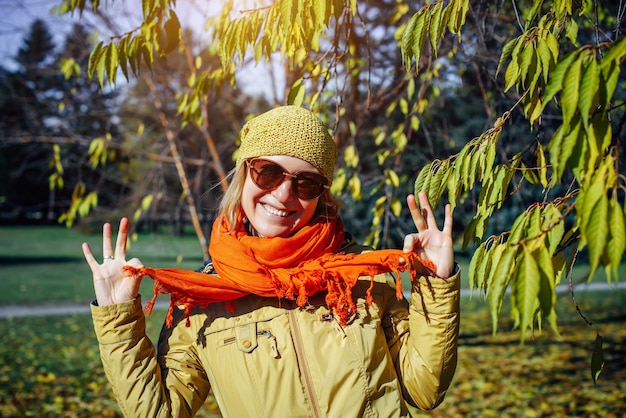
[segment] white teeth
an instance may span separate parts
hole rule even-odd
[[[270,206],[266,205],[264,205],[265,210],[271,214],[274,215],[282,217],[286,217],[288,214],[288,212],[276,209]]]

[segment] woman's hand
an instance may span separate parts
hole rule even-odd
[[[421,258],[433,262],[436,267],[436,271],[432,272],[438,277],[443,278],[449,278],[453,273],[455,268],[452,234],[452,217],[449,203],[445,207],[445,215],[443,229],[439,231],[434,215],[427,197],[424,192],[418,193],[419,203],[419,208],[414,195],[407,196],[407,203],[415,225],[417,229],[417,233],[410,234],[405,237],[403,250],[405,253],[414,252]]]
[[[116,242],[115,253],[112,248],[112,225],[106,222],[103,226],[103,263],[99,264],[94,257],[88,244],[83,242],[82,247],[85,258],[93,274],[93,280],[96,297],[99,307],[128,301],[137,297],[142,277],[127,276],[122,267],[127,264],[137,268],[144,267],[139,259],[134,258],[126,262],[126,245],[129,227],[129,222],[127,218],[121,218]]]

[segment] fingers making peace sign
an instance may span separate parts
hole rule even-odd
[[[136,298],[139,292],[141,277],[127,276],[122,267],[127,264],[139,268],[144,266],[137,257],[126,262],[126,245],[129,228],[129,222],[127,218],[121,218],[114,252],[112,245],[112,226],[108,223],[103,224],[103,261],[101,265],[93,255],[89,244],[83,242],[82,247],[85,258],[93,274],[93,279],[97,302],[99,306],[104,306],[128,301]]]
[[[405,236],[403,251],[406,253],[411,252],[415,252],[420,258],[428,260],[434,263],[436,267],[435,276],[442,278],[448,278],[454,273],[454,257],[452,233],[452,224],[453,222],[449,203],[445,207],[444,223],[442,230],[439,230],[435,217],[425,192],[418,193],[419,203],[419,207],[414,195],[407,196],[407,203],[413,220],[418,233],[409,234]]]

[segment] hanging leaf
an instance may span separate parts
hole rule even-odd
[[[166,22],[164,27],[166,35],[166,43],[163,49],[163,53],[165,54],[169,53],[175,49],[179,44],[181,37],[181,28],[180,23],[177,16],[173,10],[170,13],[170,18]]]
[[[512,285],[512,290],[515,296],[515,305],[520,314],[520,334],[521,342],[524,343],[526,333],[527,329],[532,329],[533,320],[535,316],[535,308],[538,301],[541,277],[535,253],[531,251],[528,247],[524,247],[519,257],[518,262],[519,266]]]
[[[598,95],[600,79],[600,70],[597,61],[593,58],[586,64],[582,74],[579,96],[579,101],[578,105],[581,115],[583,126],[587,129],[591,117],[598,103],[599,98]]]
[[[557,316],[555,308],[557,299],[556,290],[556,284],[552,253],[545,247],[541,247],[536,250],[537,257],[536,261],[540,274],[540,285],[538,298],[541,314],[545,316],[550,326],[557,335],[559,334],[557,323]]]
[[[578,104],[580,86],[580,82],[582,70],[582,59],[578,59],[571,64],[565,73],[561,98],[562,111],[563,117],[563,125],[568,126],[573,118],[577,108]]]
[[[289,92],[288,97],[287,103],[290,105],[301,106],[304,100],[306,89],[304,85],[301,80],[297,80],[292,86]]]
[[[492,266],[495,266],[495,270],[491,275],[491,279],[489,283],[489,299],[490,311],[492,319],[492,328],[494,336],[497,330],[497,324],[498,316],[502,306],[502,302],[509,284],[516,270],[516,259],[518,250],[517,246],[510,246],[506,244],[499,244],[505,247],[501,257],[496,261],[492,261]]]
[[[623,255],[626,248],[626,223],[623,209],[617,200],[611,199],[609,201],[609,216],[610,232],[611,238],[607,245],[607,249],[610,266],[609,274],[611,271],[616,280],[619,278],[619,269],[621,265]],[[611,276],[609,276],[607,281],[611,282]]]
[[[597,384],[597,380],[604,367],[603,346],[603,337],[598,333],[597,333],[591,360],[591,368],[590,366],[591,376],[595,387]]]
[[[562,60],[557,63],[551,74],[550,79],[546,87],[545,92],[542,109],[542,111],[544,110],[546,105],[563,89],[564,80],[566,80],[565,75],[574,61],[576,61],[581,51],[575,50],[570,53]],[[567,80],[568,84],[570,81],[568,78]]]
[[[608,200],[605,194],[602,194],[591,212],[585,231],[585,235],[589,252],[589,261],[590,265],[589,278],[590,282],[598,266],[606,245],[609,240],[608,207]]]
[[[522,35],[509,41],[503,48],[496,71],[496,76],[498,75],[502,67],[511,55],[512,51],[513,51],[517,44],[522,39]]]

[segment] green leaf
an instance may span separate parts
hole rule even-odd
[[[514,56],[509,64],[505,73],[505,84],[504,91],[507,91],[517,83],[520,77],[521,73],[518,61],[518,56]]]
[[[301,106],[304,100],[306,89],[304,85],[301,80],[297,80],[292,86],[289,92],[287,102],[290,105]]]
[[[492,328],[494,336],[497,329],[497,319],[502,306],[502,302],[507,288],[516,270],[516,258],[518,250],[518,246],[512,246],[505,244],[500,244],[505,246],[505,250],[496,264],[493,260],[491,264],[496,266],[495,270],[491,275],[491,279],[489,283],[489,295],[490,311],[492,319]]]
[[[562,60],[557,63],[554,69],[551,73],[545,92],[542,111],[544,110],[546,105],[562,90],[566,73],[573,61],[578,58],[580,52],[579,50],[575,50],[570,53]]]
[[[518,259],[518,266],[517,273],[512,284],[512,290],[515,296],[516,307],[520,314],[520,330],[521,342],[523,343],[525,339],[525,334],[527,329],[532,329],[533,320],[535,316],[536,308],[538,300],[540,287],[540,273],[535,255],[528,247],[524,247]]]
[[[544,82],[548,83],[547,82],[549,78],[549,72],[553,65],[554,64],[553,57],[547,42],[544,38],[538,38],[537,43],[537,55],[539,59],[541,66],[541,72],[543,75]]]
[[[438,2],[435,6],[431,12],[431,15],[429,21],[429,35],[430,43],[432,48],[433,54],[436,58],[439,44],[442,34],[442,28],[445,26],[442,24],[443,18],[443,2]]]
[[[604,365],[603,350],[603,338],[598,332],[597,334],[592,355],[592,357],[590,366],[591,376],[595,387],[596,386],[598,377],[603,369]]]
[[[413,37],[413,42],[411,46],[411,50],[416,64],[416,69],[419,69],[419,61],[421,56],[421,52],[424,46],[428,27],[428,23],[430,15],[424,11],[420,11],[422,12],[418,12],[418,17],[415,23]]]
[[[100,54],[103,44],[103,42],[99,42],[92,50],[89,57],[88,70],[88,74],[89,78],[93,78],[94,73],[99,63]],[[102,87],[102,83],[100,86]]]
[[[578,59],[571,64],[565,73],[561,100],[563,119],[563,125],[569,125],[575,114],[578,104],[580,85],[582,70],[582,59]]]
[[[518,215],[510,229],[508,241],[509,245],[516,245],[527,235],[526,231],[529,220],[529,211],[527,210]]]
[[[582,74],[579,96],[579,101],[578,106],[580,110],[583,126],[587,129],[589,119],[592,115],[598,103],[598,94],[600,79],[600,70],[596,59],[592,58],[589,63],[586,64]]]
[[[434,161],[422,167],[422,168],[418,174],[414,184],[414,194],[417,195],[421,190],[426,192],[427,186],[431,177],[431,173],[433,169]]]
[[[589,254],[589,260],[590,266],[589,279],[591,279],[600,262],[600,259],[604,252],[607,243],[609,238],[608,197],[603,193],[591,212],[585,233]]]
[[[557,314],[555,309],[557,297],[556,292],[556,281],[553,263],[551,254],[546,247],[541,247],[536,251],[537,259],[537,265],[540,271],[540,287],[538,296],[541,312],[546,318],[549,324],[555,333],[559,335],[557,323]]]
[[[588,173],[586,178],[585,178],[576,201],[576,216],[579,226],[584,242],[586,238],[587,224],[591,216],[593,210],[599,200],[604,196],[606,197],[606,191],[607,187],[606,180],[607,167],[603,164],[596,172]]]
[[[506,43],[502,51],[496,72],[496,76],[498,75],[503,65],[510,56],[513,50],[517,44],[522,38],[523,40],[522,36],[515,38]]]
[[[483,264],[486,257],[486,242],[482,242],[474,252],[470,261],[468,268],[468,276],[470,295],[470,299],[472,296],[474,287],[476,287],[477,279],[479,275],[478,267]]]
[[[571,41],[573,45],[578,46],[579,44],[577,40],[578,30],[578,26],[577,22],[573,19],[567,19],[566,30],[566,37]]]
[[[533,206],[528,217],[528,221],[526,229],[526,235],[527,243],[526,247],[532,251],[540,247],[544,246],[545,241],[545,237],[542,231],[542,224],[541,209],[537,206]]]
[[[150,207],[153,201],[154,196],[152,194],[148,194],[150,195],[147,195],[143,198],[141,203],[141,207],[143,211],[147,211]]]
[[[128,40],[129,38],[125,36],[120,41],[118,44],[119,63],[123,74],[126,80],[129,81],[128,64],[129,60],[128,53]]]
[[[579,140],[579,135],[581,128],[581,122],[579,118],[576,119],[574,126],[563,136],[559,155],[557,155],[558,167],[562,170],[566,167],[576,147]],[[563,126],[566,130],[568,126],[564,124]]]
[[[429,201],[434,209],[438,206],[449,179],[452,174],[452,170],[450,170],[449,164],[449,160],[443,160],[435,167],[435,171],[430,189],[430,193],[428,195]]]
[[[526,22],[525,26],[525,30],[528,30],[536,17],[543,3],[543,0],[534,0],[532,8],[530,9],[525,17]]]
[[[411,54],[415,36],[414,30],[418,16],[416,12],[409,20],[403,34],[401,41],[401,53],[404,67],[409,71],[411,67],[412,58],[412,54]]]
[[[527,42],[518,58],[518,63],[520,76],[519,76],[522,86],[529,87],[530,83],[530,80],[528,80],[528,76],[533,69],[532,66],[536,65],[535,54],[535,47],[532,41]]]
[[[564,221],[561,217],[561,213],[553,202],[544,207],[542,214],[543,220],[543,229],[547,231],[547,247],[551,255],[555,253],[565,233],[565,228]]]
[[[619,268],[621,264],[623,255],[626,248],[626,223],[624,215],[624,211],[618,201],[611,199],[609,202],[609,222],[611,226],[610,230],[611,238],[607,246],[607,251],[610,264],[613,274],[617,280],[619,277]]]
[[[551,53],[552,59],[552,63],[551,67],[558,61],[559,49],[557,40],[553,33],[547,30],[545,40],[548,47]]]
[[[493,265],[497,265],[500,258],[504,251],[505,246],[501,245],[495,245],[488,249],[486,247],[485,255],[479,261],[476,266],[475,277],[476,286],[486,297],[488,293],[488,286],[490,274],[490,271]],[[487,245],[488,241],[484,244]]]
[[[111,43],[107,46],[105,59],[106,61],[106,69],[109,79],[112,84],[115,84],[118,65],[119,64],[118,57],[117,48],[114,43]]]

